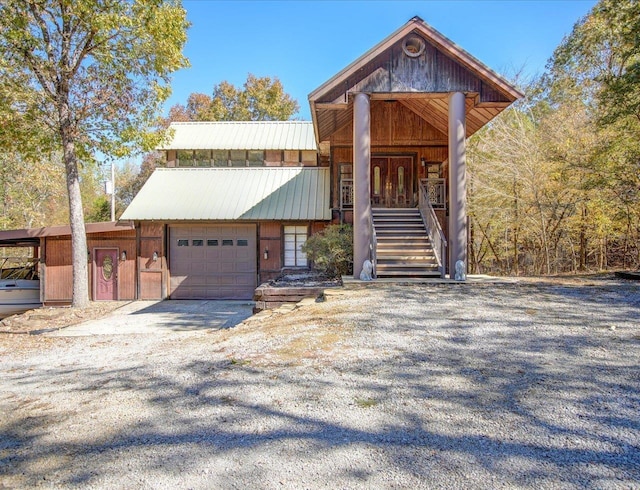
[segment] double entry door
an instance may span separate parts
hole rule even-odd
[[[370,173],[371,179],[371,202],[374,207],[414,207],[413,188],[413,158],[405,156],[375,156],[371,158],[371,169]]]

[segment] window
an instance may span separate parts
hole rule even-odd
[[[251,166],[263,166],[264,164],[264,152],[262,151],[248,151],[247,153],[247,157],[248,165]]]
[[[195,166],[203,167],[207,167],[211,165],[211,150],[194,150],[194,162]]]
[[[246,156],[246,150],[230,150],[230,158],[231,166],[236,167],[240,167],[238,166],[244,167],[247,165]]]
[[[196,239],[192,240],[192,246],[196,247],[197,246],[203,246],[203,240],[201,239]]]
[[[380,195],[381,193],[381,171],[380,166],[375,166],[374,169],[374,185],[373,194],[376,195]]]
[[[222,240],[222,246],[233,246],[233,240],[225,239],[226,240]]]
[[[248,240],[244,239],[241,239],[237,240],[237,246],[248,246]]]
[[[187,239],[179,239],[177,244],[178,244],[179,247],[184,246],[189,246],[189,240]]]
[[[194,160],[194,152],[191,150],[178,150],[177,153],[178,166],[193,166]]]
[[[436,178],[440,178],[440,163],[428,162],[426,165],[426,170],[427,178],[432,179]]]
[[[397,171],[398,172],[397,176],[398,180],[398,193],[404,195],[405,184],[404,181],[404,167],[399,167]]]
[[[207,246],[218,246],[218,240],[216,239],[208,239],[207,242]]]
[[[213,150],[211,159],[213,166],[218,167],[228,167],[228,150]]]
[[[307,239],[307,225],[302,226],[284,226],[284,265],[290,267],[307,267],[307,259],[306,254],[302,251],[302,247]]]

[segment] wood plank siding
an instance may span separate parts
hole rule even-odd
[[[137,227],[138,236],[137,237],[139,254],[137,258],[139,275],[138,280],[139,287],[138,298],[144,300],[163,299],[167,297],[167,264],[165,244],[165,237],[166,227],[162,223],[150,222],[140,222]],[[154,261],[154,253],[158,255]]]
[[[136,299],[135,283],[136,265],[136,230],[127,230],[122,232],[92,233],[87,235],[87,239],[89,270],[90,298],[94,298],[94,292],[95,248],[112,248],[118,250],[119,259],[123,251],[126,252],[126,260],[118,260],[117,268],[118,292],[118,298],[122,300],[131,300]],[[44,283],[44,303],[70,303],[72,298],[72,275],[71,252],[71,241],[69,236],[51,236],[43,238],[46,276]]]

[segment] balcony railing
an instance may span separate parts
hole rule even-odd
[[[353,179],[349,179],[343,178],[340,184],[340,209],[349,209],[353,208],[354,194],[354,190]]]
[[[421,179],[421,183],[427,193],[431,206],[435,209],[442,209],[446,208],[446,186],[445,179],[435,178],[431,179]]]

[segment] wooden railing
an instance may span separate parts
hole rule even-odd
[[[441,274],[442,279],[445,277],[446,269],[445,265],[446,261],[446,252],[447,242],[432,205],[427,189],[424,184],[422,179],[419,186],[419,210],[428,233]]]
[[[372,277],[375,278],[377,277],[376,273],[377,267],[377,237],[374,224],[373,223],[373,218],[370,212],[369,221],[369,228],[371,240],[370,245],[370,260],[373,264],[373,268]]]
[[[354,191],[353,179],[342,178],[340,184],[340,209],[350,209],[353,207]]]
[[[425,187],[431,206],[436,209],[446,209],[446,184],[445,179],[435,178],[433,179],[421,179],[420,181],[421,185]]]

